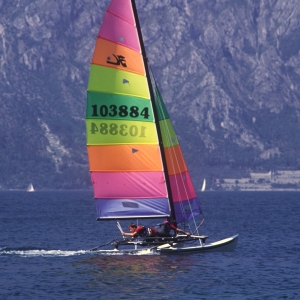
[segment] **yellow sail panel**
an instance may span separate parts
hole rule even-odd
[[[119,44],[117,44],[101,38],[97,38],[94,53],[92,60],[92,64],[101,65],[107,67],[114,68],[126,71],[133,72],[145,76],[145,72],[144,65],[141,53],[135,51]]]
[[[93,171],[110,172],[151,171],[162,171],[163,168],[162,165],[159,147],[158,145],[115,145],[113,146],[88,146],[87,148],[89,160],[90,170]]]
[[[130,72],[122,71],[117,69],[109,68],[92,64],[90,67],[90,75],[88,85],[88,91],[92,91],[113,94],[120,94],[139,97],[143,98],[150,99],[150,96],[146,77],[136,74]]]
[[[100,120],[86,119],[86,129],[87,145],[99,145],[122,144],[158,144],[157,131],[156,133],[155,123],[147,122],[134,121],[122,120]]]
[[[177,145],[179,144],[178,141],[177,137],[171,122],[170,119],[166,119],[166,120],[159,121],[160,127],[161,132],[163,141],[163,147],[165,148]]]

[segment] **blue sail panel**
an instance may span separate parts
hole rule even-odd
[[[174,204],[175,215],[177,223],[181,223],[189,220],[196,216],[201,214],[202,213],[197,198],[193,198],[195,199],[191,199],[175,203]]]
[[[119,219],[138,218],[142,218],[149,217],[147,218],[162,217],[166,217],[170,215],[170,208],[168,198],[149,198],[141,200],[142,199],[115,199],[107,198],[109,199],[101,198],[96,198],[95,201],[96,201],[97,217],[99,219]]]

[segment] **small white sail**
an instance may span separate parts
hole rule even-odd
[[[27,189],[27,192],[34,192],[35,191],[33,186],[32,183],[30,183]]]
[[[203,184],[201,190],[202,192],[205,191],[206,185],[206,179],[204,179]]]

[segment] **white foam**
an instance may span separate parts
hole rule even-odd
[[[0,255],[13,255],[25,257],[35,257],[39,256],[44,257],[53,257],[60,256],[58,257],[66,256],[64,257],[72,256],[90,254],[113,255],[138,255],[136,256],[143,255],[158,255],[161,253],[154,251],[151,249],[139,249],[138,251],[134,250],[130,251],[130,250],[101,250],[92,251],[88,250],[77,250],[73,251],[69,250],[48,250],[42,249],[18,250],[8,249],[4,248],[0,248]]]
[[[45,250],[41,249],[43,250],[11,250],[5,251],[5,250],[0,252],[0,255],[15,255],[27,257],[46,256],[52,256],[50,257],[61,256],[69,256],[80,255],[88,253],[90,253],[90,251],[86,250],[69,251],[59,250]]]

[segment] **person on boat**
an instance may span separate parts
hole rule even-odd
[[[130,236],[134,238],[138,237],[158,237],[159,235],[157,230],[151,227],[139,226],[133,223],[131,223],[128,227],[130,231],[129,233],[127,232],[122,232],[122,235],[125,236]]]
[[[176,226],[175,225],[171,218],[169,218],[162,223],[163,224],[158,224],[156,228],[160,237],[166,237],[175,236],[178,232],[182,233],[188,236],[191,234],[181,229]],[[170,233],[171,229],[173,232],[173,234]]]

